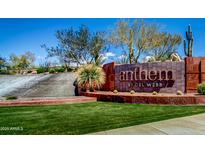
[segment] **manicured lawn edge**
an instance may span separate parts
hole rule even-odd
[[[166,105],[136,104],[127,104],[107,102],[91,102],[93,103],[65,104],[61,105],[31,106],[5,107],[0,107],[0,127],[22,127],[24,130],[10,130],[4,131],[0,130],[0,134],[33,134],[31,135],[39,134],[43,134],[47,135],[51,134],[55,135],[62,134],[85,134],[108,130],[118,128],[125,127],[142,124],[164,120],[168,119],[181,117],[195,115],[193,114],[205,113],[205,106],[198,105],[188,106],[175,106],[177,105],[170,106]]]

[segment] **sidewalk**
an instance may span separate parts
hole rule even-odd
[[[116,129],[100,132],[94,133],[92,134],[99,135],[194,135],[205,134],[205,113],[201,114],[186,117],[178,118],[167,120],[156,122],[145,124],[128,127],[127,127]]]

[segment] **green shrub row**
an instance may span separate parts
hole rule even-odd
[[[37,70],[37,74],[44,73],[45,72],[45,68],[38,68]]]
[[[57,73],[55,72],[60,73],[66,72],[64,71],[67,70],[63,67],[59,68],[51,69],[50,68],[48,72],[51,73]],[[40,74],[41,73],[45,73],[46,71],[46,69],[41,67],[37,69],[37,73]]]
[[[9,71],[2,69],[0,69],[0,74],[9,74]]]
[[[6,100],[14,100],[19,98],[16,96],[8,96],[7,95]]]

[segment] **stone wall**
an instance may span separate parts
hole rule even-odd
[[[174,94],[177,90],[181,90],[182,92],[191,93],[196,93],[197,91],[197,87],[199,83],[205,82],[205,57],[186,57],[184,61],[180,62],[156,62],[150,63],[132,64],[128,64],[118,65],[113,62],[114,63],[109,63],[104,65],[103,68],[106,73],[106,82],[102,89],[102,90],[109,91],[113,91],[115,88],[119,91],[129,91],[133,89],[136,91],[145,92],[157,91],[160,92],[174,92]],[[165,80],[161,79],[160,81],[156,80],[157,81],[150,80],[152,81],[140,79],[141,80],[131,80],[131,79],[128,74],[128,80],[120,80],[121,76],[122,77],[120,73],[130,71],[134,72],[136,67],[140,67],[142,71],[143,70],[147,70],[148,72],[152,70],[161,70],[172,71],[172,75],[173,79],[169,80]],[[162,84],[162,88],[152,87],[145,87],[141,86],[142,85],[147,84],[151,84],[153,83],[157,83],[153,86],[155,86],[158,84]]]
[[[205,82],[205,57],[186,57],[185,60],[186,70],[185,68],[186,74],[186,85],[185,83],[186,88],[186,92],[189,93],[193,93],[197,92],[197,85],[200,83]]]
[[[103,70],[105,71],[106,75],[106,83],[103,85],[102,90],[107,91],[113,91],[115,88],[115,65],[117,65],[113,62],[111,63],[110,63],[103,65]]]
[[[155,104],[174,105],[181,105],[200,104],[205,104],[205,97],[200,95],[189,94],[185,95],[176,95],[174,94],[158,95],[135,93],[137,94],[131,94],[127,92],[120,92],[116,94],[109,92],[101,91],[103,92],[83,92],[82,95],[90,97],[96,97],[97,99],[97,101],[107,101],[111,102],[128,103],[147,104]]]

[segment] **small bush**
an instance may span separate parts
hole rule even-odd
[[[76,72],[78,70],[77,66],[76,68],[74,68],[71,70],[66,70],[69,72],[74,71],[72,72]]]
[[[178,90],[176,94],[179,95],[183,95],[183,92],[179,90]]]
[[[152,95],[157,95],[158,94],[155,90],[154,92],[153,90]]]
[[[60,73],[65,72],[65,68],[62,67],[60,68],[55,69],[55,73],[56,72]]]
[[[135,94],[135,92],[136,91],[132,90],[131,89],[130,94]]]
[[[70,67],[67,69],[67,73],[68,72],[76,71],[76,70]]]
[[[7,95],[6,100],[13,100],[17,99],[17,96],[8,96]]]
[[[86,64],[88,65],[84,65],[79,68],[77,72],[76,71],[78,85],[85,88],[86,89],[91,89],[89,88],[98,89],[105,83],[105,73],[103,69],[101,68],[103,67],[99,67],[93,64]]]
[[[50,69],[49,72],[49,73],[53,74],[51,73],[55,73],[55,70],[54,69]]]
[[[205,83],[202,83],[198,85],[197,89],[199,94],[204,95],[205,95]]]
[[[116,90],[114,90],[113,93],[118,93],[118,91]]]
[[[0,74],[8,74],[10,73],[6,70],[1,69],[3,70],[1,70],[0,68]]]
[[[40,68],[37,69],[37,74],[44,73],[45,71],[45,69],[40,67]]]

